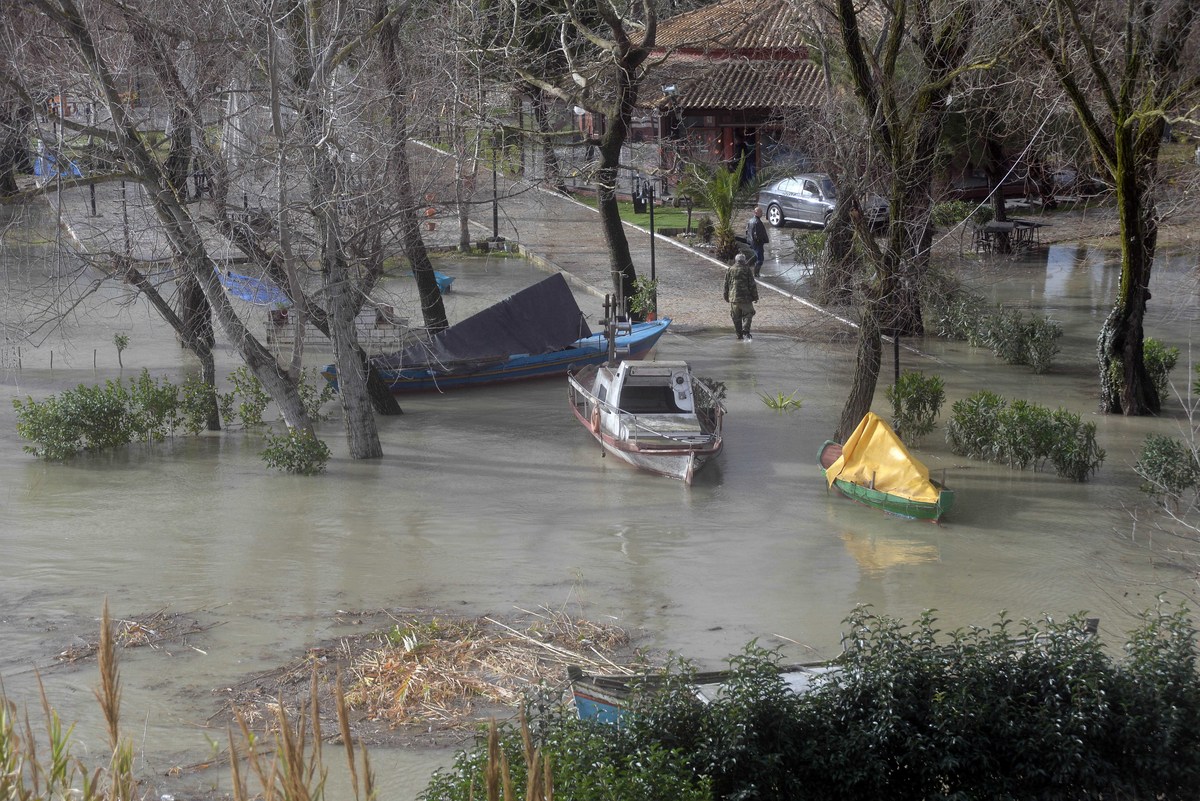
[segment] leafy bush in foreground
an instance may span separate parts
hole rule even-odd
[[[777,654],[752,646],[731,662],[732,676],[723,693],[707,704],[696,697],[690,667],[676,662],[658,682],[644,684],[627,706],[622,727],[582,723],[549,706],[531,723],[529,753],[537,746],[550,760],[556,797],[575,799],[701,798],[707,788],[715,799],[829,800],[855,798],[924,801],[931,799],[1191,799],[1200,777],[1200,677],[1197,673],[1196,629],[1186,609],[1172,612],[1160,604],[1129,637],[1124,660],[1109,656],[1098,639],[1082,636],[1082,618],[1015,623],[1002,615],[993,626],[942,633],[931,611],[908,627],[862,608],[851,615],[839,669],[807,695],[794,695],[780,679]],[[485,797],[486,750],[480,747],[460,754],[452,771],[437,775],[424,796],[427,801],[461,801]],[[503,741],[509,765],[518,764],[519,734],[510,728]],[[525,797],[522,778],[514,773],[513,797]]]

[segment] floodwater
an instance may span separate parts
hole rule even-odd
[[[814,460],[835,425],[849,380],[854,344],[807,343],[765,334],[744,345],[727,332],[663,338],[656,357],[689,360],[699,374],[723,380],[728,387],[727,449],[691,486],[644,475],[601,453],[568,412],[564,383],[553,381],[403,399],[406,415],[378,421],[386,456],[370,463],[348,460],[337,419],[320,426],[335,455],[324,477],[304,479],[266,471],[258,456],[260,441],[233,432],[48,465],[22,452],[10,399],[44,395],[142,370],[180,381],[192,364],[143,304],[114,305],[125,290],[109,286],[71,312],[67,329],[46,335],[37,346],[6,344],[0,396],[0,676],[6,695],[37,710],[37,675],[86,753],[102,753],[104,740],[93,697],[95,666],[56,666],[54,655],[93,632],[105,598],[117,618],[166,609],[214,626],[180,646],[122,652],[124,724],[145,775],[167,787],[166,770],[206,759],[225,733],[206,726],[228,686],[299,656],[305,649],[348,631],[335,621],[339,609],[434,608],[472,615],[549,607],[627,627],[649,647],[672,650],[713,667],[754,639],[797,660],[836,656],[844,617],[859,603],[909,622],[932,607],[946,629],[992,623],[1002,610],[1014,617],[1098,615],[1106,642],[1116,645],[1158,594],[1195,596],[1195,574],[1151,542],[1131,467],[1147,432],[1176,433],[1186,419],[1177,401],[1161,419],[1133,420],[1095,416],[1094,339],[1116,285],[1117,268],[1107,253],[1054,245],[1028,260],[972,262],[967,281],[991,298],[1049,314],[1065,324],[1064,350],[1051,374],[1037,377],[960,343],[928,342],[902,352],[901,366],[942,375],[950,403],[981,388],[1079,412],[1096,421],[1108,459],[1092,482],[1077,485],[1045,473],[1017,472],[952,456],[936,430],[917,453],[959,493],[956,507],[942,526],[890,518],[827,493]],[[1189,347],[1198,334],[1197,257],[1191,253],[1158,268],[1148,333],[1182,349],[1176,384],[1186,387]],[[1,317],[7,325],[24,321],[68,286],[66,266],[9,248]],[[451,294],[453,318],[542,276],[522,260],[439,264],[458,279]],[[449,761],[446,751],[416,749],[373,756],[385,798],[414,798],[434,768]],[[795,392],[804,402],[798,413],[778,415],[759,398]],[[209,773],[176,784],[228,788],[225,774]],[[111,335],[119,329],[131,337],[119,369]],[[601,316],[597,299],[579,297],[593,320]],[[218,372],[225,376],[237,363],[224,351]],[[876,408],[894,367],[888,354]],[[406,286],[399,280],[390,287],[403,307]]]

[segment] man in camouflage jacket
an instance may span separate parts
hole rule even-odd
[[[724,299],[730,303],[730,311],[737,339],[751,341],[751,323],[755,312],[754,303],[759,299],[757,287],[752,268],[743,254],[737,254],[733,267],[726,272],[724,288]]]

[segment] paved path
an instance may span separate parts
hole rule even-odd
[[[535,187],[513,184],[500,202],[499,236],[518,242],[522,251],[549,269],[563,271],[573,281],[600,296],[612,291],[608,253],[597,211],[573,199]],[[654,272],[659,284],[659,314],[673,319],[673,329],[684,332],[706,330],[733,330],[728,308],[722,297],[725,265],[706,254],[688,247],[672,238],[659,235],[655,237]],[[754,326],[756,331],[769,331],[826,338],[852,336],[852,326],[825,313],[770,283],[770,274],[778,268],[778,243],[788,235],[775,229],[771,232],[776,241],[769,246]],[[650,276],[650,235],[649,230],[626,222],[625,228],[638,276]],[[486,203],[471,219],[476,230],[490,236],[492,228],[491,205]]]

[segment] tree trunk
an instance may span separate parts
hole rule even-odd
[[[189,112],[181,105],[173,103],[170,109],[167,134],[169,142],[169,151],[164,163],[164,175],[169,185],[181,199],[185,200],[189,197],[188,181],[191,170],[192,133]]]
[[[844,442],[871,408],[877,384],[882,358],[882,343],[879,326],[872,311],[868,310],[860,324],[855,367],[850,390],[833,439],[839,442]]]
[[[614,120],[603,136],[599,149],[600,165],[597,171],[597,184],[598,204],[602,227],[609,253],[614,293],[627,301],[633,296],[637,274],[633,264],[629,244],[620,215],[616,194],[619,161],[624,135],[615,135],[614,130],[620,127]]]
[[[449,327],[444,304],[425,245],[420,233],[420,219],[417,213],[417,200],[412,181],[407,145],[408,133],[407,117],[409,101],[408,86],[398,46],[400,32],[395,16],[389,16],[386,5],[380,5],[376,17],[385,21],[379,28],[383,75],[388,91],[391,145],[389,156],[389,168],[397,202],[401,245],[412,267],[418,290],[424,322],[428,332],[434,334]]]
[[[545,94],[539,87],[527,86],[531,99],[531,108],[541,144],[543,156],[544,170],[542,178],[544,182],[553,186],[560,192],[567,193],[567,187],[562,179],[560,166],[558,161],[554,137],[549,125],[547,99]]]
[[[357,369],[360,349],[357,340],[355,321],[359,305],[356,299],[359,289],[352,275],[341,231],[341,222],[337,206],[331,199],[339,197],[339,171],[327,146],[320,144],[328,124],[327,110],[310,96],[300,114],[300,119],[305,127],[311,193],[310,202],[315,217],[322,279],[335,362],[339,367],[338,388],[342,405],[350,457],[356,460],[382,457],[382,449],[366,386],[366,375]]]
[[[214,340],[210,306],[199,283],[185,265],[177,262],[178,285],[180,296],[180,313],[176,313],[154,285],[123,255],[113,259],[113,275],[138,289],[180,337],[182,345],[194,354],[200,363],[202,379],[208,387],[206,429],[212,431],[222,430],[215,390],[215,361],[213,351]]]
[[[7,91],[7,87],[0,87],[0,198],[12,195],[18,192],[17,173],[32,172],[32,166],[30,162],[28,129],[33,115],[15,92]]]
[[[1155,164],[1159,138],[1157,133],[1144,134],[1142,142],[1153,140],[1153,144],[1144,144],[1140,153],[1131,136],[1119,126],[1116,140],[1119,163],[1130,165],[1116,175],[1116,189],[1121,235],[1122,266],[1117,299],[1100,332],[1098,343],[1102,412],[1132,415],[1158,414],[1161,410],[1161,399],[1146,369],[1144,359],[1144,319],[1157,240],[1156,206],[1141,186],[1150,184],[1150,178],[1138,179],[1139,165]]]
[[[814,298],[820,305],[845,305],[852,301],[858,273],[854,250],[854,227],[851,217],[852,203],[839,203],[835,209],[835,213],[825,231],[825,246],[815,269],[815,281]]]

